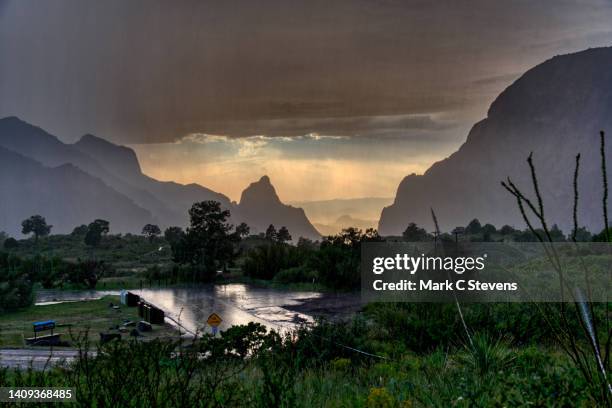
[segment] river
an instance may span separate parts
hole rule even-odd
[[[187,287],[159,288],[131,290],[149,302],[164,310],[170,323],[180,322],[181,326],[190,332],[209,330],[206,326],[206,319],[213,312],[218,314],[223,320],[219,328],[223,330],[233,325],[257,322],[277,331],[294,328],[301,324],[313,322],[315,317],[320,315],[332,318],[339,318],[353,313],[360,308],[360,298],[358,294],[333,294],[310,291],[296,291],[275,289],[235,283],[223,285],[206,285]],[[36,293],[36,301],[39,305],[101,298],[106,295],[119,295],[119,291],[74,291],[42,290]]]

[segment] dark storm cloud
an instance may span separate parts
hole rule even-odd
[[[575,2],[553,0],[545,1],[367,1],[363,0],[325,1],[168,1],[0,0],[0,115],[18,115],[71,140],[88,131],[123,143],[172,141],[194,132],[244,136],[258,134],[289,136],[311,132],[350,135],[382,135],[446,125],[434,118],[444,112],[485,111],[480,89],[473,90],[474,82],[496,76],[512,75],[556,53],[609,42],[610,2],[595,0]],[[495,81],[476,86],[489,86],[489,93],[497,92],[508,84]]]

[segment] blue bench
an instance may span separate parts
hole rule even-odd
[[[28,338],[25,339],[26,344],[29,345],[47,346],[60,345],[60,338],[61,334],[54,334],[53,331],[56,326],[56,322],[53,320],[47,320],[33,323],[34,337]],[[50,334],[38,336],[38,333],[48,330],[52,331]]]
[[[56,322],[53,320],[49,320],[45,321],[37,322],[33,323],[33,328],[35,336],[36,338],[36,334],[39,332],[47,330],[51,330],[51,334],[53,334],[53,330],[56,326]]]

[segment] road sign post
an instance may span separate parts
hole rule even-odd
[[[217,314],[213,312],[208,318],[207,320],[207,324],[211,326],[213,336],[217,336],[216,335],[218,331],[218,327],[221,323],[222,321],[221,317]]]

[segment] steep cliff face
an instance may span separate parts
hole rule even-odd
[[[117,145],[95,136],[85,135],[73,146],[81,152],[95,160],[108,172],[121,181],[117,183],[112,177],[107,179],[110,184],[134,198],[137,203],[151,209],[162,226],[168,226],[173,225],[184,226],[188,223],[187,212],[194,202],[209,200],[219,201],[226,208],[233,209],[233,206],[225,195],[218,193],[198,184],[191,184],[185,185],[169,181],[160,181],[152,178],[142,173],[136,154],[131,148]],[[129,185],[128,190],[122,188],[121,183]]]
[[[265,231],[271,223],[278,229],[283,226],[287,227],[294,240],[296,240],[300,237],[304,237],[312,239],[319,239],[320,235],[310,222],[306,216],[303,209],[283,204],[279,198],[268,176],[262,176],[259,181],[250,184],[242,193],[238,209],[241,218],[250,225],[252,232],[256,233]]]
[[[147,223],[153,222],[153,218],[149,211],[135,204],[132,200],[112,189],[99,179],[92,176],[71,164],[64,164],[57,167],[46,167],[34,160],[0,147],[0,191],[2,198],[0,202],[0,228],[13,236],[19,236],[21,232],[21,221],[32,215],[39,214],[44,216],[49,224],[53,225],[52,233],[68,233],[76,226],[89,223],[98,217],[111,221],[112,232],[136,232]]]
[[[499,182],[509,176],[531,196],[532,192],[526,158],[532,151],[538,173],[549,223],[558,223],[566,232],[571,229],[573,192],[572,181],[575,155],[581,153],[579,223],[593,230],[602,230],[599,143],[599,131],[607,129],[612,136],[612,48],[599,48],[553,58],[530,70],[498,96],[490,107],[487,117],[472,127],[465,143],[453,155],[433,165],[422,175],[408,175],[400,184],[393,204],[383,209],[379,223],[380,234],[389,235],[400,234],[410,221],[433,229],[430,208],[435,210],[442,228],[447,230],[457,225],[464,225],[474,218],[497,225],[507,224],[524,227],[514,199],[501,186]],[[607,145],[606,152],[609,157],[612,152],[612,140]]]
[[[131,180],[142,174],[139,162],[135,153],[131,148],[116,145],[99,137],[90,134],[86,134],[80,138],[80,140],[72,145],[76,149],[81,152],[95,158],[98,162],[102,163],[107,170],[120,177],[127,177]]]

